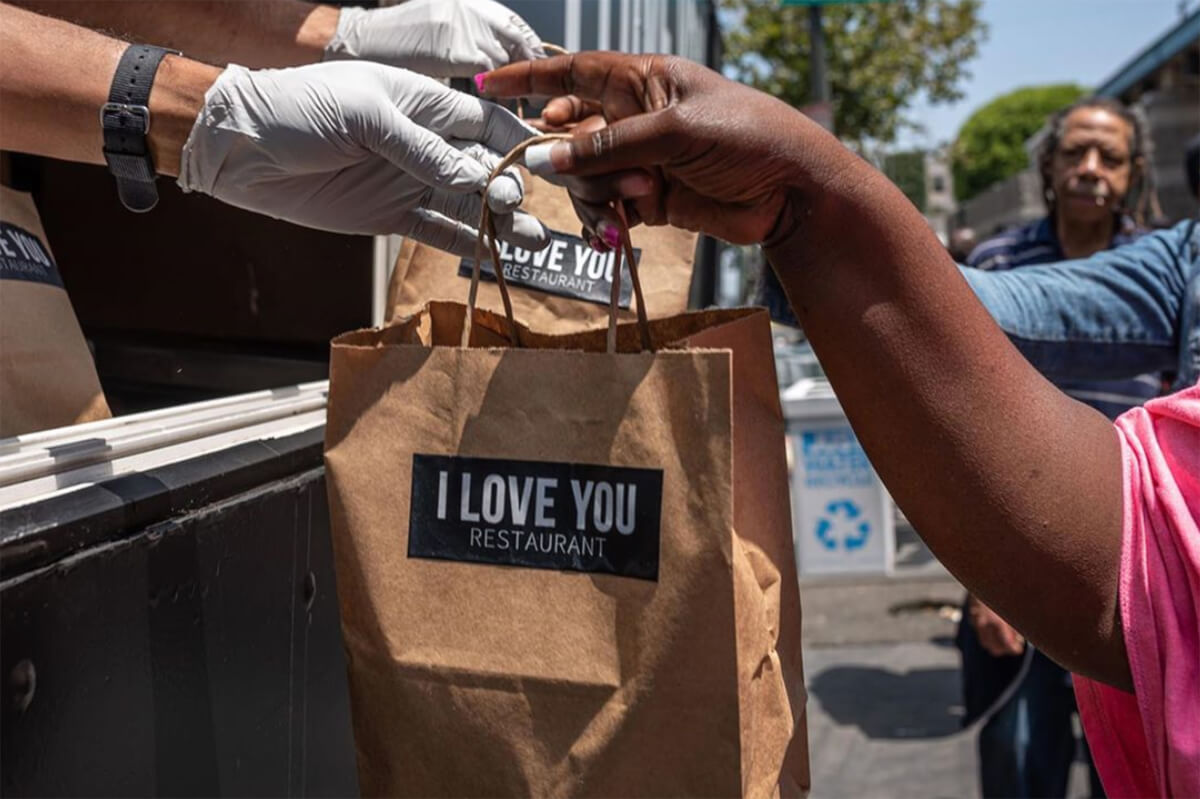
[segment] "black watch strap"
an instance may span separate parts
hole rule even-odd
[[[149,211],[157,204],[156,173],[150,154],[147,136],[150,126],[149,97],[155,74],[163,56],[178,52],[152,46],[134,44],[127,48],[120,59],[112,82],[108,100],[101,108],[100,116],[104,140],[103,152],[110,171],[116,178],[119,199],[126,208],[135,212]]]

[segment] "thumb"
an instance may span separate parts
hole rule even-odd
[[[565,174],[587,176],[634,168],[667,164],[680,150],[680,142],[678,114],[673,106],[665,109],[626,118],[596,130],[551,143],[532,146],[525,152],[525,162],[528,169],[536,175]]]

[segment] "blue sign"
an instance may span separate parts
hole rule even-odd
[[[850,499],[831,501],[826,505],[824,514],[819,517],[815,528],[816,539],[828,550],[836,550],[840,546],[847,551],[854,551],[862,548],[870,535],[871,528],[869,523],[862,518],[862,510]]]
[[[849,425],[842,427],[804,431],[800,437],[801,449],[800,456],[804,462],[805,488],[843,488],[866,487],[874,484],[870,462]]]

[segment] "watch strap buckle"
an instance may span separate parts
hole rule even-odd
[[[157,175],[151,156],[148,135],[151,127],[149,101],[153,81],[163,57],[176,51],[145,45],[134,44],[128,47],[119,60],[110,88],[108,100],[100,107],[99,114],[103,139],[103,155],[110,171],[116,179],[119,199],[126,208],[135,212],[144,212],[153,208],[159,199],[156,184]]]
[[[148,107],[144,105],[114,102],[105,102],[100,109],[100,121],[103,130],[126,131],[143,135],[148,135],[150,128],[150,112]]]

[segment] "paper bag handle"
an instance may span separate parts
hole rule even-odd
[[[508,325],[510,342],[515,347],[521,347],[519,328],[514,318],[511,300],[499,255],[495,221],[485,199],[482,205],[473,269],[462,333],[461,347],[468,347],[481,272],[481,266],[486,246],[492,258],[493,270],[501,296]],[[618,199],[612,205],[619,219],[620,244],[614,265],[609,307],[609,323],[607,337],[607,352],[614,354],[616,347],[621,275],[624,261],[629,264],[636,305],[637,318],[642,350],[652,351],[653,347],[638,268],[630,239],[627,220],[622,203]],[[533,137],[522,142],[512,149],[490,173],[488,184],[520,159],[526,149],[534,145],[571,138],[570,134],[550,133]]]

